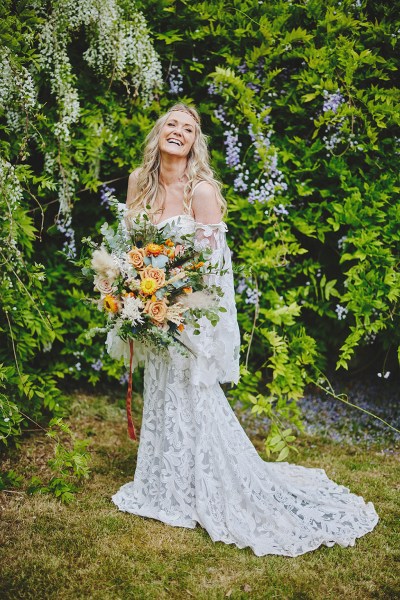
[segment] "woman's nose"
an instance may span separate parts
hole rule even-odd
[[[174,133],[180,135],[182,135],[181,128],[180,130],[179,126],[175,126],[175,128],[173,130]]]

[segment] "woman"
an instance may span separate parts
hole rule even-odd
[[[176,104],[158,120],[147,137],[142,166],[131,174],[128,187],[126,219],[146,211],[153,223],[168,230],[175,237],[194,232],[200,245],[210,245],[213,250],[212,261],[228,271],[223,276],[209,275],[209,282],[220,284],[224,291],[222,303],[227,310],[215,328],[204,318],[201,323],[201,334],[197,336],[185,330],[185,343],[193,347],[195,356],[186,357],[171,349],[169,360],[162,360],[150,351],[137,351],[137,359],[144,360],[144,407],[135,480],[125,484],[111,498],[120,510],[160,520],[170,525],[192,528],[198,523],[206,529],[213,540],[234,544],[239,548],[250,546],[256,555],[278,554],[295,557],[324,545],[353,546],[357,538],[372,530],[378,521],[378,516],[372,504],[329,479],[323,469],[307,468],[285,462],[271,463],[262,460],[244,431],[231,408],[219,383],[238,382],[240,340],[236,314],[230,252],[225,239],[226,225],[222,220],[227,207],[209,165],[206,139],[200,128],[200,118],[196,110],[183,104]],[[126,349],[115,340],[109,339],[109,351],[114,357],[126,356]]]

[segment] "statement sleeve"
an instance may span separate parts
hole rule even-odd
[[[231,253],[226,240],[227,225],[223,222],[215,224],[196,224],[195,239],[195,245],[199,248],[209,248],[213,251],[208,263],[217,267],[210,273],[205,275],[206,284],[220,286],[224,295],[217,300],[225,308],[227,312],[220,312],[218,322],[214,327],[205,316],[200,318],[200,334],[195,336],[193,330],[186,328],[186,341],[195,354],[195,366],[191,370],[191,381],[195,384],[211,385],[216,382],[223,383],[231,382],[237,384],[239,380],[240,340],[240,333],[238,325],[231,257]],[[218,272],[222,270],[227,271],[222,275]]]

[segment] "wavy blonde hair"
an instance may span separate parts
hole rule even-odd
[[[189,179],[184,188],[183,207],[183,213],[190,214],[191,198],[194,185],[200,181],[206,181],[213,185],[221,211],[222,218],[227,210],[227,204],[221,192],[222,184],[216,177],[209,163],[210,159],[208,149],[208,137],[201,131],[200,116],[194,107],[181,103],[177,103],[158,119],[153,127],[146,137],[144,143],[143,161],[138,170],[136,187],[137,191],[133,197],[127,199],[127,217],[134,216],[143,211],[151,215],[162,214],[165,203],[165,187],[159,180],[161,160],[159,141],[161,131],[165,123],[171,116],[172,111],[183,111],[192,116],[195,122],[195,137],[193,145],[187,157],[187,163],[185,173]],[[160,193],[162,200],[161,206],[157,211],[156,200]],[[147,206],[151,206],[148,211]]]

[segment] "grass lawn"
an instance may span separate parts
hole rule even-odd
[[[0,494],[0,599],[81,599],[106,600],[184,598],[209,599],[344,599],[355,600],[400,598],[399,547],[399,454],[385,452],[378,446],[367,448],[361,444],[351,445],[309,435],[303,436],[298,447],[301,454],[291,456],[289,460],[305,466],[324,468],[330,478],[375,504],[380,520],[374,531],[357,540],[354,548],[324,547],[295,558],[276,556],[256,557],[249,548],[241,550],[232,545],[214,543],[200,526],[193,530],[172,527],[156,521],[120,512],[109,498],[124,483],[133,479],[137,447],[127,436],[124,409],[109,397],[97,397],[77,393],[72,400],[71,425],[80,437],[91,437],[92,473],[73,503],[66,507],[48,495],[27,496],[24,492]],[[13,469],[25,476],[27,483],[34,473],[44,479],[48,469],[46,462],[53,454],[52,442],[41,433],[35,433],[25,440],[22,450],[3,459],[2,469]],[[254,444],[261,453],[262,437],[252,437]]]

